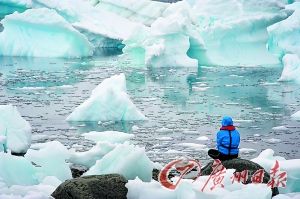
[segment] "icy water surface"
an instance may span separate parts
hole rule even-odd
[[[1,73],[0,80],[1,87],[0,94],[0,104],[6,104],[10,103],[17,106],[24,118],[30,122],[33,128],[33,143],[58,140],[69,147],[73,147],[79,150],[88,150],[93,144],[79,136],[84,132],[95,131],[116,130],[135,134],[134,143],[145,147],[150,158],[155,161],[166,162],[179,156],[188,155],[192,157],[204,160],[208,160],[203,144],[213,148],[213,140],[218,129],[221,117],[228,114],[234,117],[242,136],[241,148],[251,148],[257,151],[247,151],[241,155],[247,158],[255,157],[262,149],[271,148],[279,155],[289,158],[300,158],[299,148],[300,142],[300,122],[291,120],[290,115],[300,109],[300,86],[292,83],[280,83],[276,81],[279,77],[282,70],[280,66],[258,67],[216,67],[143,69],[129,68],[130,62],[115,56],[105,57],[81,60],[8,58],[0,58]],[[76,107],[89,97],[91,90],[97,86],[104,79],[122,72],[126,73],[128,92],[134,102],[149,120],[145,122],[120,122],[116,123],[110,121],[98,123],[68,123],[64,120],[72,111]],[[284,125],[289,129],[283,131],[273,130],[271,128]],[[196,140],[201,136],[207,136],[209,140]]]

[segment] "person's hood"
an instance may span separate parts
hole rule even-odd
[[[224,118],[223,116],[222,122],[222,126],[232,126],[233,125],[233,121],[231,117],[227,116],[225,116]]]

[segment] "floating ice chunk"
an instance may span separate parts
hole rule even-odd
[[[13,152],[18,153],[25,153],[30,146],[31,144],[31,127],[29,123],[25,120],[23,119],[15,106],[9,105],[0,105],[0,135],[1,135],[6,137],[6,141],[5,146]]]
[[[67,117],[67,121],[110,121],[133,120],[146,120],[145,116],[140,112],[130,99],[130,98],[126,92],[126,82],[124,73],[119,75],[116,75],[106,79],[100,84],[92,91],[92,95],[82,104],[78,107]]]
[[[290,116],[292,117],[292,118],[296,120],[300,120],[300,111],[297,112]]]
[[[272,130],[277,131],[285,131],[290,130],[285,126],[276,126],[278,127],[273,127]]]
[[[174,139],[171,137],[159,137],[155,139],[163,141],[169,141]]]
[[[129,140],[133,138],[134,136],[133,134],[123,133],[125,132],[112,131],[98,132],[92,131],[94,132],[85,133],[81,135],[85,137],[85,139],[87,139],[96,142],[102,141],[100,142],[118,143],[124,143],[124,142]]]
[[[153,164],[147,156],[144,148],[142,148],[125,143],[117,146],[110,152],[101,159],[97,161],[95,165],[90,168],[84,175],[96,175],[113,173],[117,173],[122,175],[128,179],[134,179],[138,177],[144,181],[151,181],[152,177]]]
[[[1,151],[0,156],[0,178],[7,186],[16,185],[31,185],[39,183],[37,177],[36,172],[36,168],[32,165],[30,161],[29,161],[23,157],[14,156],[7,153],[2,153]]]
[[[287,171],[287,187],[283,189],[280,189],[280,193],[299,192],[300,190],[299,183],[300,185],[300,159],[297,159],[285,160],[285,158],[278,156],[274,156],[274,151],[270,149],[269,149],[262,151],[260,155],[252,160],[253,161],[263,166],[266,171],[270,171],[271,167],[274,165],[276,160],[280,161],[279,162],[280,168],[283,171]]]
[[[56,13],[56,11],[45,8],[38,9],[30,9],[22,13],[16,13],[7,16],[2,21],[5,30],[0,35],[0,55],[13,56],[47,57],[76,57],[91,56],[93,53],[93,47],[86,37],[73,28],[65,19]]]
[[[253,154],[257,152],[257,150],[249,148],[243,148],[239,149],[239,152],[245,154]]]
[[[53,142],[49,142],[45,143],[39,145],[40,149],[38,150],[29,149],[27,153],[25,154],[25,158],[38,165],[37,170],[39,174],[39,177],[42,179],[47,176],[54,176],[58,178],[59,180],[64,181],[71,178],[72,177],[71,172],[69,166],[66,162],[66,161],[70,156],[69,152],[66,147],[59,142],[57,141],[51,141]]]
[[[299,83],[300,83],[300,75],[299,77],[300,71],[300,57],[299,59],[298,55],[292,54],[287,54],[282,58],[284,68],[283,70],[280,78],[279,81],[295,81]],[[300,25],[299,28],[300,30]],[[300,37],[300,34],[299,35]]]
[[[70,150],[70,158],[67,160],[73,164],[82,165],[88,168],[93,167],[91,166],[95,165],[96,161],[99,160],[116,147],[116,145],[108,142],[96,142],[98,143],[89,150],[84,152],[75,152],[74,150]]]
[[[206,136],[201,136],[199,137],[195,140],[202,141],[208,141],[210,139]]]
[[[161,128],[156,130],[157,133],[172,133],[173,131],[174,130],[164,127]]]
[[[269,138],[271,139],[264,139],[264,141],[268,143],[273,144],[281,142],[281,140],[279,139],[273,138]]]
[[[176,145],[189,148],[196,150],[202,150],[207,149],[207,146],[202,144],[190,143],[180,143]]]

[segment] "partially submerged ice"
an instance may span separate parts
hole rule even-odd
[[[123,52],[129,55],[133,60],[137,60],[136,64],[157,67],[171,67],[186,66],[193,67],[198,66],[198,61],[192,52],[198,51],[199,54],[204,48],[204,43],[197,28],[194,24],[194,18],[188,3],[184,1],[182,1],[170,5],[162,14],[162,15],[153,22],[150,27],[138,27],[133,33],[129,39],[122,41],[125,45]]]
[[[63,181],[71,178],[71,172],[69,166],[70,165],[66,163],[66,161],[70,156],[69,152],[66,147],[59,142],[57,141],[51,141],[53,142],[42,143],[44,144],[39,144],[39,145],[38,149],[29,149],[25,156],[25,158],[29,160],[34,163],[37,167],[36,170],[37,174],[39,177],[39,179],[43,179],[47,176],[54,176],[58,178],[59,180]]]
[[[137,146],[131,145],[127,143],[123,143],[125,144],[120,144],[115,147],[112,151],[107,154],[101,159],[97,160],[96,164],[89,169],[84,175],[99,175],[104,174],[117,173],[123,175],[126,179],[131,180],[135,179],[137,177],[144,181],[151,181],[152,177],[153,164],[151,160],[146,156],[145,149]]]
[[[253,66],[265,64],[279,64],[279,60],[266,49],[266,45],[268,38],[267,27],[287,17],[288,13],[283,8],[287,2],[283,1],[266,0],[262,2],[253,0],[246,1],[238,0],[234,0],[224,1],[220,0],[214,1],[209,0],[197,1],[189,0],[189,1],[193,8],[192,12],[196,15],[198,27],[205,44],[205,52],[198,53],[200,65],[235,66]]]
[[[126,92],[126,81],[124,73],[119,75],[115,75],[111,77],[106,79],[93,90],[91,96],[83,103],[79,106],[67,117],[67,121],[117,121],[140,120],[145,120],[145,117],[138,109],[133,103],[130,98]]]
[[[2,137],[0,149],[2,149],[0,151],[4,151],[9,150],[15,153],[25,153],[30,146],[31,144],[31,127],[29,123],[24,119],[23,119],[15,106],[11,105],[0,105],[0,134]]]
[[[300,39],[299,41],[300,35],[300,2],[296,2],[286,6],[286,10],[290,10],[294,13],[286,19],[275,24],[269,27],[268,28],[269,37],[268,44],[268,49],[278,57],[282,61],[284,68],[281,76],[279,80],[282,81],[295,81],[300,83]]]
[[[1,22],[5,28],[0,34],[0,55],[11,56],[45,57],[76,57],[91,56],[93,53],[93,46],[84,35],[81,34],[75,29],[62,17],[55,11],[45,8],[38,9],[30,9],[22,13],[16,13],[6,16]]]

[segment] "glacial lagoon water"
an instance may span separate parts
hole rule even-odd
[[[215,134],[219,127],[220,120],[223,115],[232,115],[241,134],[241,148],[248,148],[257,150],[246,150],[240,156],[247,158],[256,157],[262,149],[273,148],[275,153],[288,158],[300,158],[299,148],[300,144],[300,122],[292,120],[289,116],[300,109],[300,86],[293,83],[285,83],[277,82],[282,70],[282,66],[267,66],[245,67],[238,66],[226,67],[168,68],[151,68],[143,69],[136,67],[126,58],[115,55],[83,59],[60,59],[0,57],[1,70],[0,83],[0,103],[16,105],[24,118],[30,122],[33,128],[33,143],[57,140],[63,143],[70,148],[75,148],[80,151],[88,150],[94,143],[84,140],[80,134],[91,131],[100,131],[115,130],[135,134],[134,143],[145,147],[148,155],[154,161],[164,163],[177,157],[186,155],[205,161],[209,160],[201,144],[213,147]],[[148,120],[144,122],[83,122],[69,123],[64,120],[72,111],[77,106],[87,99],[93,89],[106,78],[119,73],[126,73],[128,94],[139,109],[144,113]],[[285,126],[287,130],[272,130],[272,127]],[[207,136],[209,140],[196,140],[201,136]]]

